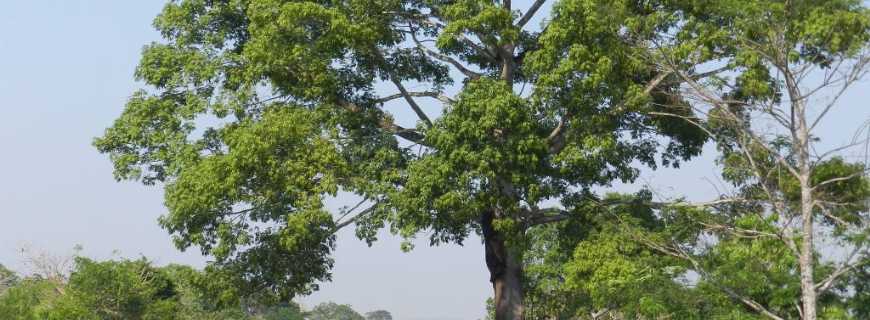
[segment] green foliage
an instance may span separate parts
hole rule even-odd
[[[709,292],[695,288],[696,277],[690,275],[692,267],[688,262],[660,251],[649,245],[655,237],[688,238],[699,233],[697,226],[683,218],[701,213],[688,211],[678,212],[657,212],[649,207],[650,193],[642,192],[636,195],[609,195],[599,202],[618,204],[609,206],[602,205],[592,206],[577,212],[578,218],[567,222],[539,227],[532,230],[532,245],[525,257],[527,293],[527,315],[534,318],[581,319],[591,314],[603,313],[606,319],[660,319],[664,318],[691,319],[730,319],[733,315],[742,314],[741,308],[726,298],[720,297],[715,291]]]
[[[647,54],[620,31],[626,25],[649,34],[674,24],[660,15],[648,20],[635,17],[640,10],[628,2],[565,0],[555,5],[550,27],[543,32],[523,30],[514,23],[518,13],[488,1],[408,1],[386,0],[317,1],[239,0],[218,1],[186,0],[170,2],[154,22],[166,41],[145,47],[136,76],[151,88],[135,93],[116,122],[93,144],[111,157],[117,178],[165,184],[167,212],[160,220],[181,249],[196,246],[217,259],[213,266],[246,281],[243,289],[266,287],[286,297],[316,289],[316,282],[330,279],[336,222],[323,208],[323,200],[341,190],[356,194],[376,204],[355,220],[359,237],[370,243],[381,227],[407,238],[426,230],[432,243],[461,242],[480,229],[479,220],[484,210],[497,209],[496,229],[518,244],[538,204],[553,200],[569,208],[580,206],[593,187],[609,185],[614,180],[630,181],[637,177],[636,163],[674,165],[699,153],[705,134],[670,118],[650,114],[664,105],[684,103],[643,89],[658,71],[642,60]],[[415,128],[398,127],[377,88],[389,83],[415,82],[430,92],[441,92],[448,85],[461,84],[460,92],[431,125],[422,117]],[[450,74],[451,63],[442,54],[467,65],[460,80]],[[532,94],[517,93],[514,84],[530,85]],[[434,48],[414,46],[413,41],[434,41]],[[513,72],[506,72],[505,55],[510,55]],[[479,42],[469,46],[469,34]],[[675,91],[676,84],[661,85]],[[418,153],[407,146],[416,143]]]
[[[759,217],[764,208],[749,203],[706,211],[682,206],[653,210],[639,203],[603,210],[594,192],[615,182],[636,180],[640,166],[677,165],[698,153],[713,132],[723,153],[724,176],[752,200],[764,201],[763,186],[746,166],[750,159],[772,174],[784,169],[778,155],[792,162],[794,155],[734,140],[752,121],[748,102],[779,103],[784,96],[777,69],[801,63],[828,69],[833,61],[856,55],[870,41],[870,15],[860,0],[800,1],[748,0],[639,1],[564,0],[554,3],[546,27],[532,32],[516,24],[518,13],[501,2],[472,0],[446,1],[354,0],[336,1],[226,0],[172,0],[154,22],[165,41],[146,46],[135,76],[150,87],[132,95],[119,119],[93,144],[114,161],[116,178],[164,184],[167,212],[160,220],[182,250],[194,246],[217,259],[208,269],[225,289],[194,281],[223,298],[259,294],[266,299],[310,293],[319,281],[329,280],[336,229],[355,221],[359,238],[371,243],[381,227],[408,239],[424,231],[432,244],[461,243],[474,233],[481,234],[485,213],[494,213],[494,231],[516,251],[529,250],[528,290],[549,316],[614,308],[626,316],[693,318],[704,314],[748,320],[747,308],[729,306],[737,295],[750,296],[776,311],[792,316],[794,265],[779,242],[711,234],[696,222],[768,230],[778,221]],[[824,200],[850,202],[829,215],[851,223],[869,189],[862,177],[820,186]],[[699,128],[688,97],[683,96],[687,76],[728,98],[707,113],[708,132]],[[414,128],[399,126],[387,107],[396,96],[382,95],[386,83],[405,93],[404,82],[425,90],[402,97],[419,118]],[[341,191],[356,194],[374,205],[357,216],[335,217],[325,210],[323,201]],[[865,168],[836,159],[815,164],[814,183]],[[436,97],[446,102],[440,117],[432,120],[412,98]],[[706,271],[692,290],[676,280],[691,269]],[[770,184],[793,198],[795,181],[783,177]],[[712,64],[729,71],[708,77],[694,73]],[[557,227],[544,225],[555,211],[566,218]],[[456,85],[459,95],[441,98],[448,85]],[[608,201],[650,201],[648,193],[635,199],[604,198]],[[646,242],[676,244],[678,255],[671,247],[651,248]],[[738,144],[750,152],[749,159],[733,153]],[[788,150],[788,143],[777,140],[773,149]],[[830,303],[831,318],[842,310]],[[723,297],[722,286],[738,291]]]
[[[146,260],[97,262],[85,258],[77,257],[76,262],[76,269],[72,274],[62,296],[56,301],[48,316],[49,319],[164,319],[170,317],[177,312],[177,304],[174,286],[164,274],[151,266]]]
[[[348,305],[343,305],[332,302],[325,302],[327,303],[322,303],[316,306],[310,311],[306,313],[306,319],[311,320],[365,320],[367,319],[355,311]]]
[[[15,286],[20,280],[17,274],[13,271],[8,269],[0,263],[0,294],[10,287]]]
[[[275,296],[268,292],[257,295],[239,296],[240,289],[230,281],[235,279],[208,271],[199,271],[186,266],[176,265],[156,267],[145,259],[98,262],[87,258],[77,257],[75,267],[67,283],[33,277],[25,278],[0,294],[0,319],[118,319],[241,320],[303,320],[303,312],[296,303],[277,301]]]
[[[48,312],[52,307],[52,303],[59,295],[57,284],[51,281],[35,278],[33,279],[24,279],[20,281],[14,286],[9,288],[0,294],[0,313],[5,319],[14,320],[29,320],[46,319]]]

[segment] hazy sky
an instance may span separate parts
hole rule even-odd
[[[161,264],[178,263],[201,265],[204,259],[195,252],[180,253],[172,246],[168,236],[155,222],[163,210],[161,189],[128,182],[118,183],[113,180],[109,160],[89,146],[92,138],[99,135],[117,117],[130,93],[140,86],[132,78],[142,45],[160,39],[150,23],[163,5],[163,0],[16,0],[5,2],[0,13],[0,178],[0,263],[16,268],[22,268],[18,247],[30,246],[58,254],[68,254],[76,244],[82,244],[85,255],[101,259],[115,256],[132,257],[143,255]],[[321,291],[300,301],[309,306],[324,301],[346,303],[363,312],[378,309],[390,310],[398,320],[429,319],[475,319],[483,316],[484,302],[491,290],[483,258],[483,249],[478,239],[469,239],[465,247],[449,246],[429,248],[423,240],[412,253],[404,254],[399,249],[399,240],[386,236],[371,248],[353,238],[351,230],[344,230],[339,236],[333,282],[324,284]],[[694,199],[714,196],[712,184],[716,175],[710,163],[711,154],[680,169],[646,173],[643,181],[670,195],[687,194]],[[852,130],[869,118],[865,103],[869,90],[866,82],[858,87],[821,131],[830,134],[837,143],[850,139]]]

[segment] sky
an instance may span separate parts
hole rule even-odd
[[[201,266],[205,260],[196,250],[181,252],[174,248],[167,233],[155,221],[164,211],[161,188],[144,186],[134,182],[115,182],[109,159],[89,145],[119,115],[126,100],[141,85],[134,80],[133,73],[143,45],[160,39],[150,23],[164,5],[164,0],[30,0],[5,2],[0,13],[0,196],[0,263],[16,269],[25,268],[19,248],[29,247],[59,255],[70,255],[77,244],[83,247],[82,255],[99,259],[146,256],[159,264],[180,263]],[[476,319],[484,315],[484,302],[491,293],[479,238],[468,239],[464,247],[454,245],[430,248],[423,240],[410,254],[399,251],[400,240],[385,234],[371,249],[354,238],[350,228],[339,234],[332,282],[322,284],[319,292],[299,300],[307,306],[326,301],[349,304],[360,312],[382,309],[391,311],[397,320]],[[715,195],[716,175],[711,151],[704,156],[685,165],[681,169],[645,172],[639,184],[648,184],[667,195],[683,195],[696,199],[706,199]],[[844,98],[843,106],[818,131],[837,143],[848,141],[852,131],[869,118],[866,101],[870,88],[865,81]],[[636,190],[636,185],[615,185],[614,190]],[[348,198],[329,202],[334,207],[347,203]]]

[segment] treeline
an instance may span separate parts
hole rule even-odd
[[[51,320],[86,319],[103,320],[124,319],[257,320],[393,320],[389,311],[380,310],[369,312],[364,316],[348,306],[329,302],[320,304],[309,310],[305,310],[297,303],[290,301],[282,301],[272,294],[264,291],[258,295],[241,297],[236,285],[228,278],[210,269],[200,270],[187,266],[175,264],[158,267],[145,258],[99,261],[83,257],[75,257],[70,273],[63,272],[63,266],[50,266],[33,275],[23,276],[0,264],[0,320],[17,320],[46,319]]]

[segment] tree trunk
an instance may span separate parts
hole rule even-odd
[[[816,311],[817,297],[813,275],[814,250],[813,239],[813,231],[812,199],[810,187],[802,183],[802,194],[801,201],[803,225],[802,224],[803,234],[801,241],[800,255],[799,260],[803,310],[803,320],[816,320]]]
[[[815,320],[817,316],[817,293],[814,278],[814,241],[813,208],[815,201],[812,192],[811,178],[812,172],[810,154],[810,134],[807,121],[806,106],[800,98],[802,94],[796,80],[791,73],[786,72],[786,83],[792,103],[793,134],[795,140],[794,149],[797,159],[799,180],[801,191],[800,205],[802,222],[802,236],[799,255],[799,263],[802,307],[802,320]]]
[[[490,281],[493,285],[494,295],[493,300],[495,312],[495,320],[522,320],[524,308],[522,281],[523,274],[521,261],[506,247],[504,237],[493,228],[492,223],[494,216],[493,212],[488,211],[483,214],[481,223],[484,239],[486,264],[490,273]]]

